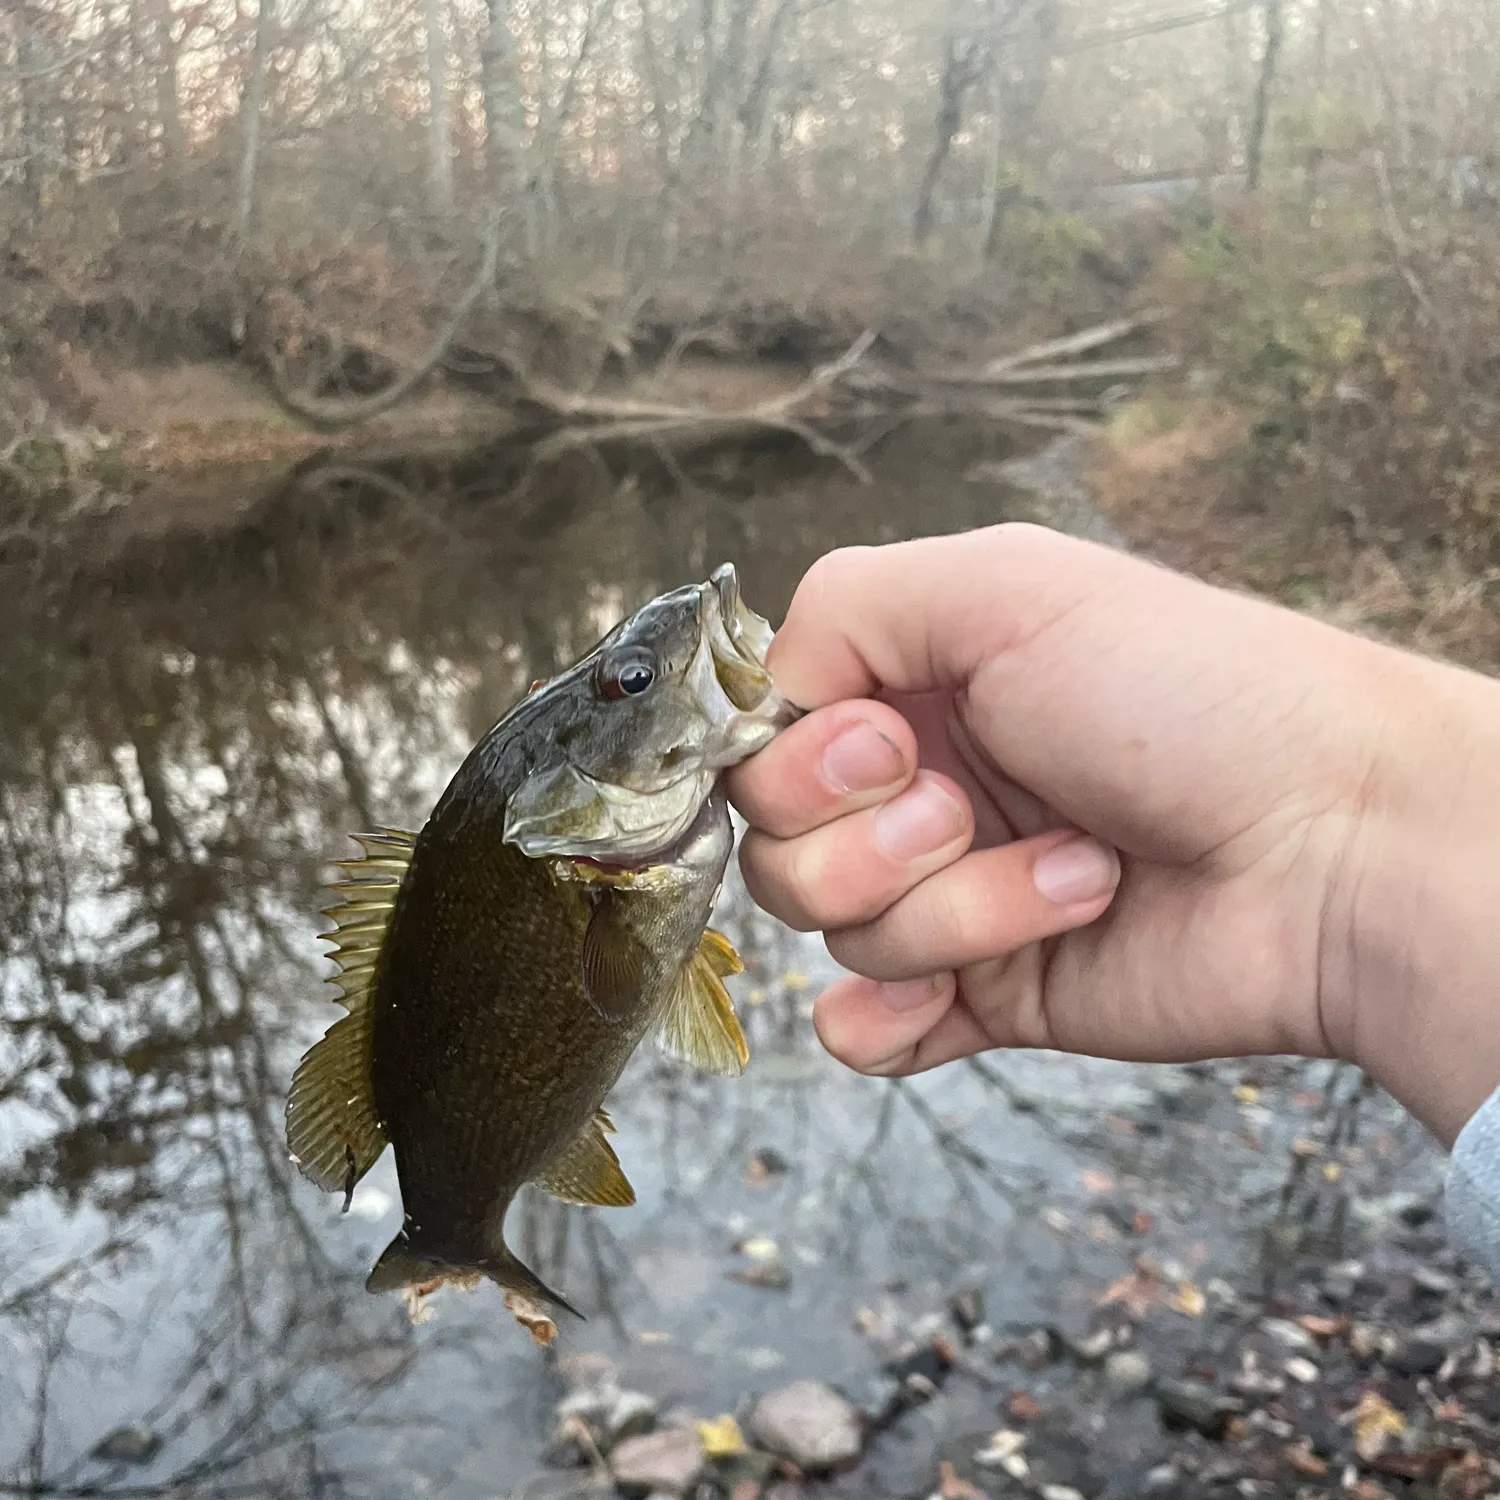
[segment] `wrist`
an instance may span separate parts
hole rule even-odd
[[[1343,853],[1324,912],[1320,1010],[1330,1050],[1361,1066],[1448,1145],[1500,1082],[1500,683],[1473,673],[1393,652],[1370,725],[1373,743],[1363,784],[1351,804]]]

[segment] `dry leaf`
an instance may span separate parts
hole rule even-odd
[[[958,1476],[951,1461],[942,1459],[939,1463],[939,1493],[943,1500],[988,1500],[984,1493],[970,1482]]]
[[[1329,1465],[1326,1461],[1311,1451],[1310,1442],[1305,1439],[1300,1443],[1290,1446],[1283,1451],[1282,1457],[1285,1464],[1297,1472],[1309,1476],[1322,1476],[1328,1472]]]
[[[1100,1194],[1112,1191],[1115,1182],[1108,1175],[1098,1171],[1090,1169],[1084,1171],[1081,1175],[1081,1182],[1086,1191],[1092,1194]]]
[[[1135,1319],[1140,1320],[1146,1316],[1158,1296],[1159,1278],[1154,1270],[1137,1266],[1129,1273],[1112,1284],[1099,1299],[1099,1306],[1121,1303]]]
[[[1326,1162],[1322,1168],[1322,1174],[1327,1181],[1331,1183],[1337,1181],[1341,1175],[1342,1168],[1338,1162]]]
[[[736,1420],[732,1414],[724,1414],[710,1420],[699,1420],[694,1424],[705,1455],[711,1459],[735,1456],[745,1451],[746,1443]]]
[[[1383,1452],[1391,1437],[1400,1435],[1406,1428],[1402,1415],[1376,1392],[1366,1391],[1355,1408],[1342,1419],[1354,1426],[1354,1450],[1362,1461],[1371,1462]]]
[[[796,992],[808,989],[812,983],[811,979],[805,974],[794,971],[788,971],[781,976],[781,983],[786,990]]]
[[[550,1346],[557,1337],[558,1331],[556,1325],[538,1303],[518,1292],[506,1292],[505,1304],[518,1322],[522,1324],[536,1343],[544,1347]]]
[[[1019,1390],[1012,1393],[1006,1403],[1006,1411],[1014,1419],[1024,1422],[1032,1422],[1038,1420],[1043,1414],[1042,1407],[1028,1391]]]
[[[1173,1310],[1193,1318],[1201,1317],[1206,1309],[1206,1300],[1203,1293],[1191,1282],[1184,1281],[1179,1284],[1176,1290],[1168,1300],[1168,1304]]]
[[[1234,1096],[1239,1103],[1249,1105],[1257,1103],[1261,1096],[1261,1090],[1253,1084],[1242,1083],[1234,1087]]]

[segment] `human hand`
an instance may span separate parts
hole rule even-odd
[[[795,928],[824,931],[831,954],[855,973],[820,996],[814,1022],[828,1050],[861,1072],[913,1073],[989,1047],[1021,1045],[1148,1061],[1281,1052],[1358,1060],[1448,1140],[1500,1079],[1500,1045],[1474,1046],[1476,1018],[1491,1032],[1500,956],[1491,952],[1500,850],[1500,788],[1475,778],[1480,744],[1500,763],[1500,689],[1493,683],[1038,527],[1007,525],[971,534],[831,553],[807,573],[769,660],[781,691],[811,712],[729,777],[730,796],[750,823],[740,860],[751,895]],[[1452,889],[1431,861],[1468,872],[1471,890]],[[1437,951],[1414,922],[1447,939]]]

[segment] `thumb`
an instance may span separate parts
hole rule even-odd
[[[767,658],[778,687],[796,705],[809,710],[839,700],[874,696],[877,692],[918,693],[962,688],[982,663],[1019,644],[1067,612],[1125,561],[1108,549],[1032,525],[1009,523],[964,534],[834,551],[817,560],[800,583]]]

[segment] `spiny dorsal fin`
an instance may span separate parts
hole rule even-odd
[[[712,929],[705,931],[697,949],[684,964],[674,984],[661,1025],[660,1038],[664,1050],[708,1072],[732,1076],[740,1075],[749,1061],[749,1050],[722,977],[742,971],[743,965],[728,940]]]
[[[352,877],[334,886],[342,899],[324,910],[338,925],[327,936],[336,945],[330,956],[339,967],[340,1001],[348,1011],[304,1056],[292,1079],[286,1114],[288,1147],[300,1171],[321,1188],[348,1193],[379,1157],[388,1141],[375,1109],[372,1084],[373,1024],[370,990],[377,960],[399,887],[415,846],[415,834],[383,827],[374,833],[353,835],[365,852],[363,857],[338,863]]]
[[[633,1189],[623,1173],[614,1150],[605,1138],[605,1131],[614,1129],[603,1111],[599,1111],[572,1144],[556,1157],[533,1179],[536,1185],[563,1201],[582,1205],[629,1206],[636,1201]]]

